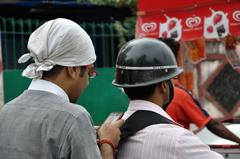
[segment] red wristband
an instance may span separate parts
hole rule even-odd
[[[99,141],[98,139],[98,144],[100,148],[102,146],[100,145],[106,144],[110,145],[112,148],[114,153],[118,152],[117,151],[116,147],[115,147],[111,141],[112,140],[106,139],[100,139]]]

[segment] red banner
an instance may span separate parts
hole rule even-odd
[[[138,10],[141,11],[145,11],[149,12],[160,11],[171,9],[177,9],[187,7],[195,7],[197,5],[207,5],[219,3],[219,0],[184,0],[165,0],[166,1],[160,0],[138,0]]]
[[[159,3],[156,5],[150,4],[155,7],[151,10],[149,5],[146,6],[142,5],[141,0],[139,2],[139,14],[137,22],[136,37],[152,37],[156,38],[161,37],[170,37],[174,38],[178,40],[182,39],[187,40],[192,40],[197,39],[203,37],[207,39],[220,38],[226,37],[228,34],[235,35],[240,35],[240,3],[239,1],[220,3],[212,3],[217,0],[208,1],[210,5],[204,5],[190,9],[183,8],[185,9],[178,8],[173,10],[173,6],[168,10],[163,11],[161,7],[157,10],[156,6],[162,6],[158,4],[163,2],[156,0],[151,0],[155,3]],[[190,0],[187,0],[187,3],[184,5],[190,4]],[[191,1],[197,4],[196,0]],[[163,3],[167,6],[167,1]],[[172,5],[173,4],[171,0]],[[143,10],[146,9],[146,11]]]

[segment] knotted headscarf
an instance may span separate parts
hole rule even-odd
[[[28,65],[26,69],[23,71],[22,76],[30,78],[42,78],[42,71],[48,71],[52,69],[54,65],[67,66],[82,66],[91,64],[95,62],[96,58],[94,47],[90,38],[88,34],[76,23],[70,20],[62,18],[57,19],[48,21],[42,25],[31,34],[27,46],[30,53],[24,54],[19,58],[18,63],[24,63],[33,57],[34,63]]]

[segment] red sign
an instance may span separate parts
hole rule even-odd
[[[140,8],[137,24],[136,37],[152,37],[156,38],[161,37],[171,37],[177,39],[191,40],[203,37],[207,39],[217,38],[221,38],[225,37],[229,34],[240,35],[240,2],[236,2],[232,3],[227,3],[215,4],[215,3],[210,6],[205,5],[201,7],[196,7],[193,9],[178,9],[167,11],[158,10],[158,12],[154,7],[155,11],[149,9],[144,13],[144,8]],[[159,1],[153,2],[160,3]],[[141,6],[139,3],[139,7]]]

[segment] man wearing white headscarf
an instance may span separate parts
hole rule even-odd
[[[32,33],[28,42],[28,50],[31,52],[21,56],[17,62],[24,63],[31,59],[35,62],[31,64],[23,71],[22,75],[32,79],[30,86],[22,94],[5,105],[0,112],[0,159],[86,159],[113,158],[115,148],[118,144],[120,136],[119,127],[123,124],[122,120],[110,123],[104,123],[98,132],[100,147],[97,146],[96,136],[90,115],[84,108],[78,105],[74,104],[88,84],[88,77],[96,74],[93,67],[96,57],[92,42],[88,34],[76,23],[67,19],[59,18],[45,23]]]

